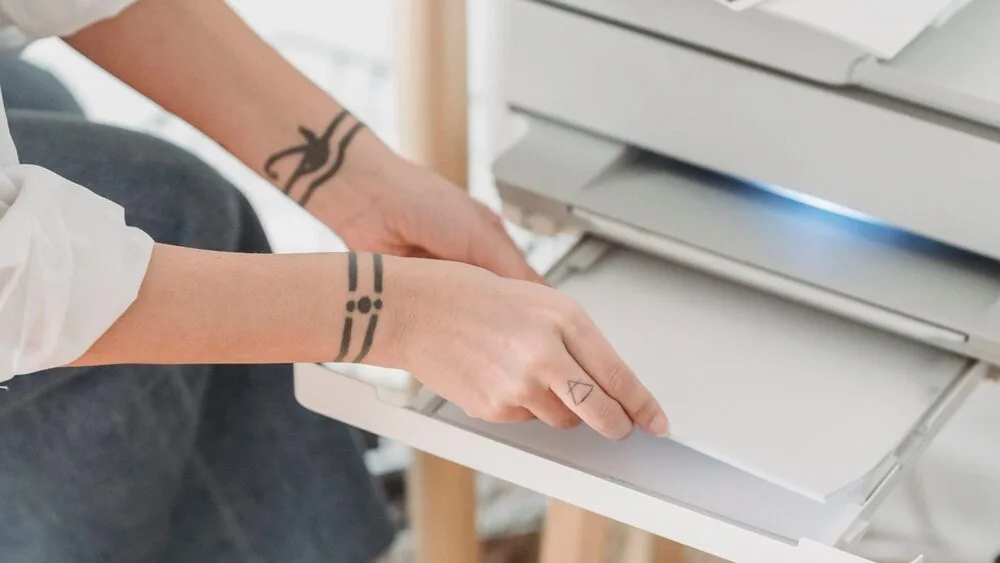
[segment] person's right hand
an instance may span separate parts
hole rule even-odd
[[[517,422],[537,418],[553,427],[570,428],[583,421],[609,439],[619,440],[628,436],[635,425],[656,436],[667,434],[667,419],[658,403],[619,357],[583,309],[564,294],[541,284],[503,278],[478,267],[452,262],[386,256],[386,275],[393,305],[392,319],[382,342],[378,363],[406,369],[417,379],[473,417],[494,422]]]

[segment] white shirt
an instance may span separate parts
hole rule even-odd
[[[17,375],[65,365],[85,353],[134,301],[150,260],[153,242],[147,234],[126,225],[121,207],[41,167],[20,164],[5,115],[0,112],[0,293],[0,383]],[[29,40],[54,35],[68,35],[99,20],[113,16],[135,0],[0,0],[0,39],[19,36]]]

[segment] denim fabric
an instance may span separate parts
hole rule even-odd
[[[358,436],[353,429],[305,410],[294,401],[291,366],[131,366],[55,370],[14,378],[0,394],[0,563],[228,562],[253,563],[370,563],[389,547],[395,535],[382,498],[364,466]],[[25,91],[39,85],[52,89],[52,81],[8,60],[0,65],[0,79],[9,110],[9,122],[22,162],[42,165],[124,206],[129,223],[141,227],[159,242],[199,248],[247,252],[269,252],[268,241],[246,199],[217,173],[190,154],[149,136],[86,122],[68,95]],[[27,99],[47,102],[42,107],[16,104]]]

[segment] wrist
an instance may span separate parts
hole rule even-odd
[[[406,162],[390,148],[372,130],[362,126],[353,136],[346,147],[334,146],[333,159],[341,149],[341,163],[337,172],[324,181],[310,185],[304,189],[312,188],[308,195],[304,192],[288,194],[305,209],[339,233],[361,217],[379,208],[383,188],[392,184],[392,178],[399,175]]]
[[[366,254],[358,256],[358,286],[356,291],[349,290],[346,311],[349,322],[345,321],[344,330],[351,332],[351,336],[344,339],[342,334],[341,353],[345,349],[351,350],[342,361],[356,360],[355,349],[363,346],[373,317],[377,317],[370,345],[370,351],[359,363],[406,369],[407,350],[411,345],[421,315],[420,310],[430,296],[427,269],[432,261],[384,255]],[[365,273],[370,269],[374,273],[376,260],[381,262],[381,288],[373,278],[367,282]],[[352,342],[345,346],[344,341]]]

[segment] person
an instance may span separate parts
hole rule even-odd
[[[372,561],[392,538],[347,428],[300,409],[293,400],[291,362],[351,362],[404,369],[473,417],[500,423],[536,420],[564,429],[584,422],[609,439],[624,439],[637,426],[654,435],[667,433],[667,416],[577,303],[547,286],[527,264],[495,215],[439,176],[396,155],[357,119],[280,57],[223,2],[192,0],[9,0],[0,5],[0,37],[61,37],[86,57],[203,132],[334,230],[353,251],[273,256],[253,211],[235,189],[197,159],[162,141],[34,107],[9,110],[0,129],[0,384],[0,485],[0,556],[9,561]]]

